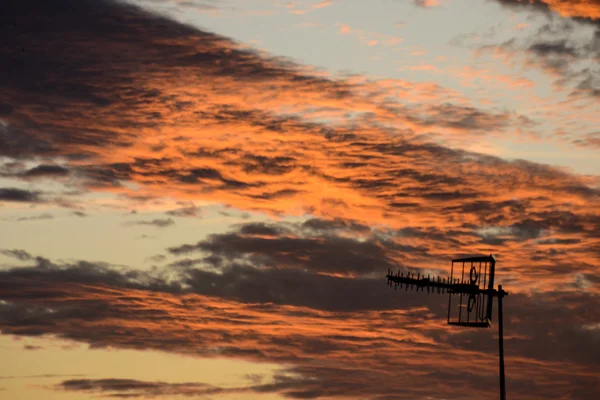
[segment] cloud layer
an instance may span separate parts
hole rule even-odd
[[[496,381],[495,339],[485,330],[448,329],[444,321],[446,296],[394,291],[386,287],[381,277],[351,279],[291,268],[269,267],[251,262],[244,266],[234,259],[216,266],[209,260],[194,267],[183,267],[150,273],[121,269],[93,263],[56,264],[44,259],[32,257],[33,265],[1,272],[0,327],[3,333],[35,336],[47,334],[88,343],[94,347],[115,347],[139,349],[157,349],[189,355],[232,357],[256,361],[279,362],[286,366],[281,373],[289,377],[271,385],[258,385],[246,390],[276,392],[290,398],[318,398],[326,395],[380,398],[393,391],[398,399],[451,391],[454,395],[474,399],[488,394]],[[597,339],[598,330],[588,323],[599,318],[599,296],[576,291],[564,291],[528,295],[512,293],[507,299],[506,343],[509,387],[516,397],[531,398],[553,394],[570,395],[576,398],[592,398],[599,393],[594,383],[600,348]],[[126,379],[107,379],[98,381],[79,380],[62,382],[62,390],[103,391],[160,396],[186,392],[196,394],[219,390],[200,384],[160,385],[156,383],[132,382]]]

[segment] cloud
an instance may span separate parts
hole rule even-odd
[[[432,8],[440,6],[440,1],[436,0],[414,0],[414,4],[419,7],[424,8]]]
[[[600,89],[599,71],[597,67],[600,51],[598,44],[600,39],[600,6],[597,2],[584,0],[580,1],[545,0],[539,1],[497,0],[500,4],[515,10],[530,10],[545,17],[537,28],[497,44],[488,44],[481,47],[477,53],[488,52],[498,59],[502,59],[504,64],[510,66],[517,62],[526,68],[540,69],[554,80],[554,87],[558,92],[567,88],[570,92],[570,100],[574,101],[588,97],[596,98]],[[561,124],[561,119],[557,118],[556,125]],[[569,130],[574,130],[572,124]]]
[[[17,218],[17,221],[25,221],[44,220],[52,219],[55,217],[54,216],[48,213],[44,213],[42,214],[33,216],[23,217]]]
[[[339,33],[342,34],[348,34],[352,33],[352,30],[348,25],[342,24],[341,23]]]
[[[403,42],[403,39],[393,35],[388,34],[384,34],[377,32],[368,32],[363,29],[354,29],[347,25],[342,23],[338,23],[335,25],[339,27],[338,34],[343,35],[351,35],[357,38],[361,42],[366,45],[371,47],[376,45],[381,44],[388,46],[393,46]]]
[[[572,139],[572,144],[584,148],[600,148],[600,131],[596,132],[593,132],[585,135],[581,138]]]
[[[29,177],[52,177],[65,176],[69,174],[69,170],[67,168],[57,165],[40,165],[28,170],[24,174],[24,176]]]
[[[587,25],[567,20],[552,20],[520,39],[514,38],[498,44],[492,44],[480,46],[478,53],[494,52],[498,54],[504,54],[505,59],[511,59],[523,55],[523,65],[528,68],[539,68],[555,81],[556,86],[570,89],[572,97],[590,96],[597,97],[600,87],[599,72],[596,67],[597,61],[600,57],[600,49],[598,45],[600,38],[600,26],[590,29]]]
[[[316,10],[325,8],[330,6],[334,4],[334,0],[321,0],[323,1],[313,2],[314,4],[305,5],[301,2],[297,3],[292,2],[288,3],[288,8],[290,9],[289,13],[293,14],[302,15]],[[301,5],[305,8],[301,9],[296,9],[297,5]]]
[[[249,386],[225,388],[201,383],[172,383],[156,381],[143,381],[131,379],[76,379],[66,380],[55,386],[56,389],[73,392],[91,392],[110,397],[135,398],[139,397],[150,398],[166,396],[187,396],[225,395],[235,393],[246,393],[250,394],[265,393],[278,393],[287,398],[319,398],[326,392],[309,379],[298,374],[278,373],[273,376],[272,383],[260,384],[261,377],[253,378],[254,384]]]
[[[286,61],[262,57],[214,34],[191,29],[127,6],[101,2],[93,6],[102,17],[83,25],[78,22],[86,14],[80,4],[61,17],[60,26],[82,39],[71,44],[80,50],[65,55],[78,70],[92,71],[94,84],[76,73],[60,75],[62,59],[41,50],[12,56],[11,63],[30,57],[29,67],[42,64],[54,68],[72,92],[56,92],[65,115],[80,116],[67,127],[50,113],[10,114],[9,137],[16,139],[26,137],[49,144],[43,153],[83,158],[69,168],[73,175],[84,178],[86,188],[133,194],[122,182],[140,183],[143,191],[159,193],[164,185],[172,186],[176,197],[187,199],[193,191],[195,196],[218,197],[233,206],[252,209],[264,209],[268,200],[279,199],[286,210],[301,199],[313,199],[308,207],[319,209],[322,200],[314,195],[320,180],[327,179],[320,171],[325,165],[311,165],[304,153],[323,154],[338,142],[345,146],[342,166],[364,161],[351,147],[353,141],[374,144],[388,141],[386,129],[397,130],[400,125],[404,136],[438,133],[461,136],[511,128],[522,121],[510,113],[488,111],[447,101],[439,105],[440,99],[456,100],[454,93],[434,85],[399,81],[366,82],[356,83],[353,79],[335,81],[301,73],[300,67]],[[12,104],[21,104],[16,110],[47,105],[36,104],[37,87],[32,87],[18,74],[7,89]],[[310,122],[311,114],[320,112],[349,119],[349,126],[329,126]],[[193,79],[180,88],[165,86],[155,76],[165,71],[184,71],[178,79]],[[49,45],[60,37],[41,13],[37,19]],[[433,102],[427,105],[411,106],[386,101],[392,92],[397,98]],[[235,133],[246,127],[255,132],[255,144],[243,144]],[[209,95],[216,100],[210,104],[199,103],[183,92],[184,88],[193,88],[200,97]],[[268,142],[288,131],[292,139],[277,147],[260,145]],[[106,46],[100,46],[103,56],[87,51],[92,47],[83,39],[108,41]],[[182,134],[200,119],[207,135]],[[19,154],[42,154],[36,146],[22,144]],[[140,65],[154,65],[142,75],[132,75],[121,72],[135,70]],[[112,99],[104,106],[91,109],[82,105],[95,103],[99,98]],[[101,75],[95,69],[105,61],[122,67],[104,69]],[[137,127],[145,127],[147,143],[135,134]],[[112,160],[106,159],[105,146],[117,149]],[[295,106],[294,115],[272,111]],[[110,117],[102,118],[92,114],[103,107]],[[208,81],[199,81],[192,78],[200,69]],[[112,50],[116,42],[130,49],[125,52]],[[273,90],[266,96],[264,82],[271,82]],[[225,127],[232,134],[218,138]],[[141,26],[147,26],[150,32],[140,33]],[[364,200],[352,194],[357,204]],[[347,117],[360,111],[361,117]],[[154,41],[156,45],[147,46],[147,41]],[[135,193],[136,199],[147,194]],[[148,52],[149,46],[159,53]],[[171,132],[169,126],[180,126]],[[34,39],[24,34],[23,40]],[[29,30],[19,25],[15,29]]]
[[[175,225],[175,221],[171,218],[159,218],[155,219],[146,221],[141,221],[127,222],[128,225],[147,225],[154,226],[159,228],[163,228]]]
[[[186,244],[169,248],[169,252],[174,255],[185,255],[198,252],[206,254],[205,263],[211,264],[216,268],[250,264],[260,269],[275,266],[280,269],[286,268],[342,276],[371,275],[375,272],[395,268],[398,260],[408,258],[411,254],[422,257],[428,255],[428,248],[423,246],[412,246],[392,242],[373,234],[370,228],[354,221],[310,219],[299,225],[252,223],[242,225],[237,232],[210,235],[208,239],[194,244]]]
[[[600,6],[597,1],[593,0],[514,0],[496,0],[501,4],[508,7],[517,8],[525,8],[537,11],[546,12],[551,10],[559,14],[564,17],[588,19],[591,20],[600,20]]]
[[[40,201],[39,192],[26,190],[15,188],[0,188],[0,202],[36,202]]]
[[[451,330],[444,324],[446,297],[391,290],[380,275],[369,288],[358,283],[361,279],[345,279],[315,275],[312,284],[298,280],[300,274],[274,268],[234,267],[232,273],[210,275],[199,269],[190,269],[178,278],[155,275],[159,272],[141,272],[85,262],[62,265],[38,258],[37,265],[0,272],[0,327],[4,333],[25,336],[51,334],[88,343],[93,347],[106,346],[139,349],[153,349],[206,357],[231,357],[286,365],[271,381],[236,388],[255,393],[277,393],[288,398],[340,397],[354,395],[366,398],[382,398],[391,392],[402,393],[401,399],[433,395],[436,391],[449,390],[464,397],[487,394],[497,379],[497,360],[492,356],[498,343],[488,330]],[[599,295],[565,290],[526,294],[513,292],[506,299],[505,346],[509,384],[515,394],[527,398],[543,395],[571,393],[575,381],[582,397],[593,398],[598,392],[594,373],[598,365],[598,345],[595,331],[583,327],[599,317]],[[127,379],[70,379],[59,384],[58,389],[111,395],[162,396],[218,390],[201,383],[146,382]],[[277,284],[284,286],[286,295],[316,306],[315,296],[336,306],[329,310],[245,297],[251,290],[264,295],[277,290]],[[231,297],[210,290],[221,286],[231,292]],[[268,273],[278,274],[273,281],[264,280]],[[322,287],[314,284],[319,278],[328,283]],[[262,281],[263,289],[255,288]]]
[[[28,252],[24,250],[19,249],[15,249],[11,250],[1,249],[0,254],[3,254],[7,256],[15,258],[22,261],[27,261],[33,259],[33,256]]]
[[[36,375],[32,375],[10,376],[0,376],[0,380],[13,379],[21,379],[42,378],[58,378],[77,377],[81,377],[86,375],[80,374],[38,374]]]
[[[469,130],[491,130],[501,128],[510,124],[510,117],[507,113],[501,114],[494,114],[482,111],[473,107],[459,106],[448,104],[442,104],[440,105],[430,106],[427,114],[429,114],[427,118],[422,120],[421,123],[426,126],[428,125],[433,126],[439,124],[451,128],[455,128]]]
[[[125,398],[171,396],[204,396],[228,391],[220,388],[205,384],[199,383],[184,383],[150,382],[131,379],[72,379],[63,381],[57,385],[58,389],[71,392],[96,392],[109,397]]]
[[[184,206],[177,209],[167,211],[165,214],[170,216],[181,217],[196,217],[201,215],[201,207],[196,207],[193,203],[189,204],[182,203],[180,204]]]

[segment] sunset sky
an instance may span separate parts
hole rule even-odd
[[[1,0],[0,11],[0,400],[78,400],[103,398],[253,400],[313,399],[424,400],[498,398],[498,340],[495,313],[491,329],[470,329],[446,325],[447,295],[395,291],[386,285],[387,270],[448,276],[453,257],[494,254],[497,261],[496,282],[511,294],[504,299],[505,358],[508,399],[600,399],[600,2],[596,0],[114,0]]]

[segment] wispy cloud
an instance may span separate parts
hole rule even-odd
[[[127,225],[145,225],[154,226],[159,228],[163,228],[175,225],[175,221],[171,218],[156,218],[156,219],[145,221],[134,221],[126,222]]]
[[[84,392],[99,393],[106,396],[132,398],[142,397],[146,398],[150,397],[169,396],[201,396],[212,395],[232,391],[209,385],[200,383],[179,383],[155,382],[149,382],[130,379],[70,379],[62,382],[58,385],[58,389],[71,392]]]
[[[287,6],[289,13],[294,14],[303,15],[301,14],[306,14],[310,12],[328,7],[334,4],[334,0],[324,0],[314,1],[310,2],[304,1],[290,1]]]
[[[166,215],[177,217],[196,217],[201,215],[201,207],[198,207],[193,204],[180,203],[182,207],[175,209],[167,211]]]
[[[44,214],[34,215],[35,216],[21,217],[17,218],[17,221],[28,221],[47,220],[52,219],[55,217],[51,214],[47,213],[42,213]]]
[[[405,39],[389,34],[384,34],[377,32],[368,32],[363,29],[354,29],[348,25],[341,23],[336,24],[339,28],[338,34],[343,35],[351,35],[357,38],[363,43],[368,46],[375,46],[379,44],[382,44],[386,46],[393,46],[402,43]]]
[[[426,8],[432,8],[437,7],[441,5],[441,2],[438,0],[414,0],[414,4],[419,7]]]

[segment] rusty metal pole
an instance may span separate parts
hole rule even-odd
[[[502,289],[502,285],[498,285],[498,313],[499,335],[499,357],[500,379],[500,396],[501,400],[506,400],[505,376],[504,365],[504,360],[503,337],[503,323],[502,304],[502,300],[504,293]]]

